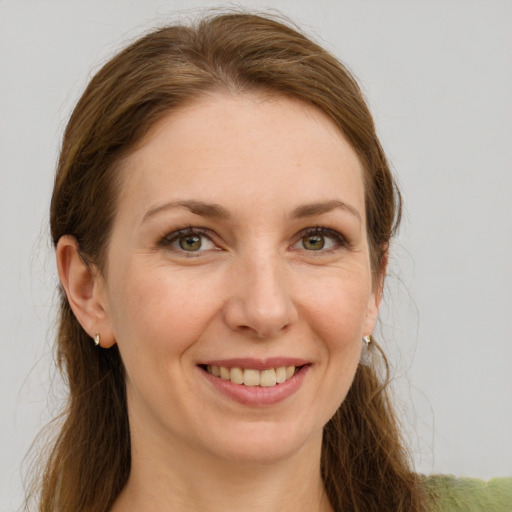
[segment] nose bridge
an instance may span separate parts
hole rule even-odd
[[[233,274],[236,280],[233,286],[231,296],[226,303],[226,320],[232,329],[247,331],[260,338],[267,338],[273,336],[293,323],[297,318],[297,313],[291,291],[290,282],[285,262],[276,250],[259,250],[240,258],[237,271]]]

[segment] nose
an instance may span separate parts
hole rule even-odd
[[[298,318],[298,313],[292,295],[289,276],[277,259],[259,257],[243,263],[232,273],[229,296],[224,305],[224,319],[230,329],[247,334],[260,339],[266,339],[274,337],[291,326]]]

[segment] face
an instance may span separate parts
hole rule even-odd
[[[231,460],[272,461],[320,444],[322,428],[346,396],[359,361],[362,336],[372,332],[377,312],[376,288],[372,282],[366,230],[362,168],[354,152],[327,116],[298,101],[254,95],[232,96],[209,96],[171,114],[156,126],[140,147],[126,160],[121,171],[122,185],[108,253],[103,289],[108,326],[118,345],[126,370],[127,392],[132,434]]]

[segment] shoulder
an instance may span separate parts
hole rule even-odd
[[[496,478],[486,481],[470,478],[459,478],[449,475],[434,475],[425,478],[425,485],[428,493],[436,505],[433,509],[439,512],[512,512],[512,477]]]

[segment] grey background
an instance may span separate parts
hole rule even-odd
[[[403,227],[394,247],[380,335],[393,363],[398,406],[418,471],[426,473],[451,473],[485,478],[512,474],[512,29],[512,2],[505,0],[340,0],[241,1],[245,7],[275,8],[292,17],[311,35],[344,60],[359,79],[374,114],[382,140],[404,191],[406,209]],[[20,464],[37,431],[62,404],[59,381],[54,375],[51,356],[56,278],[46,219],[59,140],[72,107],[92,74],[109,55],[150,26],[167,22],[175,10],[217,6],[217,2],[136,0],[72,1],[2,0],[0,8],[0,511],[16,510],[22,498]]]

